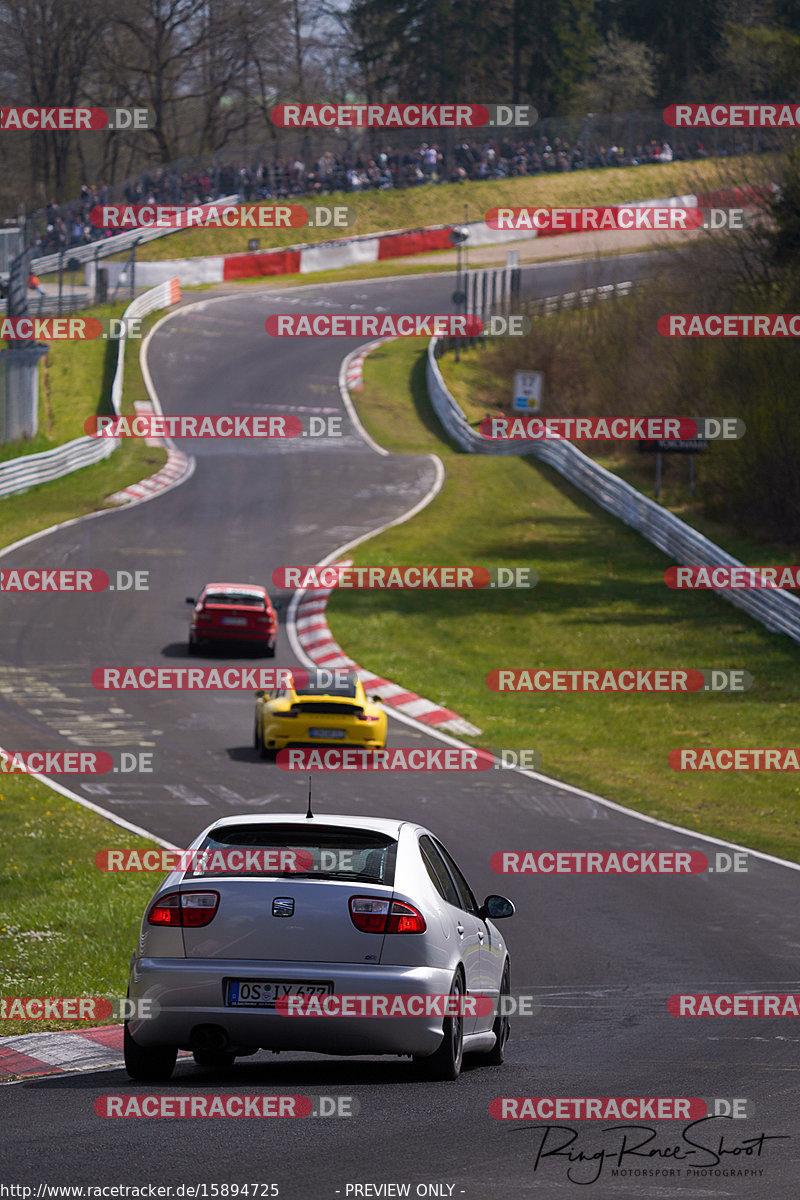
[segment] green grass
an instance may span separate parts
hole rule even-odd
[[[84,340],[51,341],[49,351],[39,362],[39,431],[36,438],[0,446],[0,461],[49,449],[83,435],[86,418],[100,411],[107,411],[102,405],[109,394],[115,368],[119,343],[115,340]],[[126,307],[125,303],[95,307],[69,316],[91,316],[106,321],[111,317],[120,317]],[[128,352],[137,348],[135,341],[128,344]]]
[[[732,170],[741,178],[751,169],[752,158],[737,159],[733,169],[727,160],[649,165],[458,184],[445,184],[390,191],[371,191],[363,194],[337,193],[318,199],[324,205],[346,205],[355,211],[357,219],[354,227],[329,233],[322,229],[258,230],[213,228],[182,230],[138,247],[137,261],[145,261],[246,252],[249,237],[258,236],[261,250],[396,229],[405,229],[464,221],[464,205],[468,205],[468,220],[480,220],[489,207],[532,205],[565,206],[611,203],[693,192],[697,186],[720,187],[729,182]],[[313,203],[296,198],[291,203]],[[763,156],[755,161],[763,165]]]
[[[792,772],[673,772],[667,764],[668,751],[681,746],[797,746],[800,649],[710,593],[670,591],[662,581],[669,559],[617,520],[599,510],[556,473],[528,458],[468,456],[450,446],[429,406],[425,384],[425,350],[407,340],[381,347],[365,361],[365,390],[355,396],[360,415],[371,436],[395,453],[437,453],[448,474],[443,490],[420,515],[354,550],[356,564],[467,564],[535,567],[541,580],[534,590],[506,592],[333,592],[327,611],[334,637],[362,665],[457,712],[484,731],[474,743],[492,748],[535,747],[543,757],[542,772],[651,815],[800,862],[800,788]],[[486,673],[497,667],[604,667],[743,667],[756,678],[746,694],[637,695],[495,694],[485,686]]]
[[[798,561],[800,547],[777,540],[766,530],[762,540],[743,536],[738,525],[708,518],[702,510],[704,466],[704,455],[695,457],[695,498],[690,493],[688,456],[665,454],[662,460],[662,484],[659,503],[743,562],[756,565],[772,565]],[[478,345],[461,351],[459,362],[450,351],[438,360],[447,387],[461,408],[468,422],[475,428],[485,416],[502,412],[508,415],[512,385],[511,367],[501,377],[496,366],[503,356],[487,352]],[[583,452],[650,498],[655,499],[655,454],[639,454],[636,443],[583,442],[579,445]]]
[[[82,469],[55,481],[0,500],[0,547],[66,520],[108,507],[107,498],[115,492],[156,472],[166,461],[166,451],[157,447],[148,447],[140,439],[123,439],[118,449],[102,462]],[[108,399],[116,361],[117,342],[99,340],[90,342],[61,342],[52,344],[52,360],[46,399],[44,381],[40,379],[40,421],[43,408],[52,414],[46,417],[50,434],[45,445],[34,447],[43,450],[82,435],[84,419],[92,414],[111,412]],[[131,339],[126,346],[122,411],[133,412],[134,401],[148,398],[139,364],[140,341]],[[29,443],[14,443],[4,447],[1,457],[10,458],[34,451]],[[88,315],[117,316],[124,306],[86,310]],[[143,337],[162,314],[154,312],[142,320]]]
[[[150,847],[156,844],[136,836],[24,776],[0,776],[0,996],[81,996],[118,997],[126,994],[129,959],[135,946],[141,915],[161,876],[145,872],[104,873],[94,865],[95,853],[105,848]],[[81,1021],[0,1020],[0,1036],[80,1027]],[[82,1025],[115,1023],[91,1020]]]

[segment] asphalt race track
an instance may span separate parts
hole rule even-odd
[[[133,1085],[121,1069],[30,1081],[1,1088],[3,1178],[10,1183],[278,1183],[283,1200],[394,1194],[347,1190],[348,1185],[411,1184],[410,1193],[470,1198],[570,1196],[601,1174],[587,1193],[600,1199],[796,1197],[800,1099],[796,1051],[800,1041],[789,1020],[682,1020],[667,1014],[666,1001],[674,992],[797,991],[799,872],[763,860],[747,875],[520,878],[493,875],[488,856],[496,850],[542,845],[578,849],[710,850],[707,842],[638,820],[573,792],[510,772],[470,775],[316,775],[317,813],[389,814],[429,825],[453,852],[477,892],[504,891],[517,905],[517,916],[503,927],[512,953],[512,991],[535,993],[543,1005],[537,1017],[515,1018],[503,1068],[469,1063],[458,1083],[418,1083],[407,1060],[258,1054],[219,1079],[182,1059],[169,1086]],[[95,691],[88,678],[97,665],[184,665],[189,597],[209,579],[266,582],[276,565],[315,562],[350,540],[402,514],[426,495],[436,476],[431,458],[378,456],[350,425],[337,384],[340,362],[362,339],[274,339],[263,331],[267,315],[283,311],[450,312],[454,277],[438,275],[281,290],[248,289],[181,308],[161,324],[149,346],[148,363],[164,412],[342,414],[345,438],[264,442],[206,440],[178,443],[198,461],[188,482],[152,502],[70,526],[2,558],[5,567],[91,567],[150,571],[149,593],[5,596],[0,639],[0,724],[3,744],[75,746],[153,750],[155,772],[71,786],[98,804],[180,846],[220,815],[302,810],[307,780],[260,761],[252,747],[252,694]],[[565,1154],[538,1158],[543,1129],[489,1116],[493,1097],[526,1095],[748,1098],[756,1116],[744,1122],[719,1118],[695,1129],[694,1137],[718,1153],[675,1159],[682,1122],[661,1123],[650,1147],[611,1162],[623,1134],[599,1122],[578,1124],[573,1150],[609,1158],[571,1164]],[[257,1121],[103,1121],[92,1110],[98,1095],[190,1092],[354,1096],[361,1110],[352,1118]],[[577,263],[551,264],[523,271],[524,294],[549,295],[646,273],[648,258],[628,255],[589,268]],[[390,745],[437,745],[435,736],[390,719]],[[283,627],[274,665],[295,664]],[[201,662],[273,665],[271,660],[220,657]],[[686,1167],[706,1172],[687,1179]]]

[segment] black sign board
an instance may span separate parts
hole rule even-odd
[[[697,438],[693,439],[643,439],[638,442],[639,451],[645,453],[686,453],[690,454],[706,452],[709,448],[708,440]]]

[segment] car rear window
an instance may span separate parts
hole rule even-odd
[[[231,605],[251,607],[262,609],[266,607],[263,596],[251,593],[208,593],[203,600],[203,605]]]
[[[319,696],[326,695],[350,698],[356,698],[356,680],[352,679],[338,685],[316,685],[310,682],[308,685],[295,687],[294,691],[297,696]]]
[[[208,869],[199,861],[186,873],[186,877],[262,875],[372,882],[392,886],[394,881],[397,841],[389,836],[371,830],[309,824],[284,824],[266,825],[241,823],[217,829],[204,840],[200,849],[209,852]],[[278,853],[270,856],[266,865],[260,865],[261,860],[251,855],[249,868],[221,870],[214,868],[213,851],[226,850],[235,849],[274,852],[297,851],[294,868],[280,870]],[[218,855],[216,867],[228,860]]]

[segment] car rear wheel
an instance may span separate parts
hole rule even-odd
[[[254,745],[262,759],[266,761],[273,761],[276,755],[276,751],[266,746],[263,739],[263,731],[259,721],[257,719],[254,730]]]
[[[501,1065],[505,1058],[505,1048],[510,1032],[510,1022],[507,1010],[507,1003],[506,999],[510,994],[510,975],[508,963],[505,965],[498,1001],[498,1010],[493,1027],[496,1038],[495,1046],[485,1057],[484,1061],[491,1065]]]
[[[187,651],[189,655],[195,655],[198,653],[199,647],[198,643],[194,638],[190,636],[188,640],[187,647]]]
[[[217,1072],[222,1072],[232,1067],[235,1061],[236,1055],[232,1052],[204,1048],[193,1050],[193,1057],[196,1064],[202,1068]]]
[[[124,1062],[127,1073],[134,1080],[148,1082],[163,1082],[169,1080],[173,1072],[177,1056],[177,1047],[172,1046],[158,1047],[143,1047],[136,1043],[129,1031],[127,1022],[125,1023],[123,1040]]]
[[[441,1045],[433,1055],[426,1057],[417,1057],[415,1060],[423,1076],[428,1079],[440,1081],[457,1079],[460,1073],[463,1059],[463,1014],[445,1017],[443,1024],[444,1035]],[[450,997],[457,997],[459,1009],[460,1002],[464,995],[464,985],[461,973],[456,973],[450,992]]]

